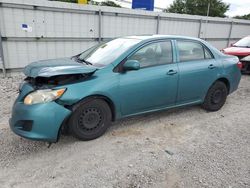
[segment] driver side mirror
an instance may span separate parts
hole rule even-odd
[[[127,60],[124,64],[123,66],[124,70],[139,70],[140,69],[140,65],[139,61],[135,60]]]

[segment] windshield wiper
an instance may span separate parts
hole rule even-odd
[[[88,65],[93,65],[91,62],[87,61],[84,59],[79,59],[78,57],[78,59]]]
[[[75,58],[73,59],[79,63],[82,63],[83,62],[88,65],[93,65],[91,62],[87,61],[84,59],[80,59],[79,56],[75,56],[72,58]]]

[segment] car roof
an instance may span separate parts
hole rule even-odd
[[[149,35],[142,35],[126,36],[121,38],[124,38],[142,40],[138,43],[141,44],[149,42],[156,40],[165,39],[178,39],[191,40],[200,42],[208,47],[213,53],[213,55],[217,57],[223,55],[220,51],[207,42],[199,38],[185,36],[177,35],[158,35],[160,34],[155,35],[151,35],[147,34]]]
[[[168,39],[172,38],[173,40],[173,38],[180,39],[187,39],[196,40],[200,41],[200,39],[192,37],[185,36],[175,35],[136,35],[132,36],[127,36],[122,38],[129,38],[141,40],[146,40],[161,39]]]

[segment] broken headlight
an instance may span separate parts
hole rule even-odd
[[[47,89],[45,90],[38,90],[31,93],[26,96],[24,100],[24,104],[29,105],[40,103],[45,103],[53,101],[61,97],[66,90],[67,89],[61,89],[55,90]]]

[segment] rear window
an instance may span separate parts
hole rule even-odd
[[[177,43],[179,54],[179,61],[182,62],[187,61],[200,60],[209,59],[213,58],[211,52],[207,51],[209,50],[204,47],[204,46],[197,42],[187,41],[177,41]]]

